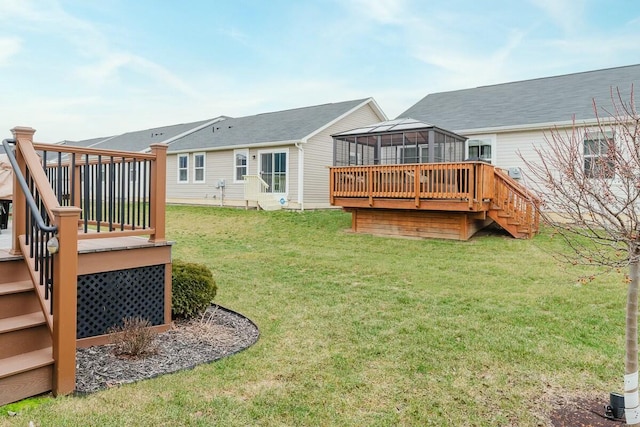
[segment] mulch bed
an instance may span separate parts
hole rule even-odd
[[[194,368],[198,365],[211,362],[244,350],[254,344],[259,339],[259,331],[256,325],[246,317],[216,305],[209,308],[201,318],[188,321],[176,321],[168,331],[157,335],[154,342],[156,349],[156,353],[138,358],[128,358],[114,355],[114,344],[78,349],[76,355],[76,393],[89,393],[126,383],[130,383],[182,370]]]

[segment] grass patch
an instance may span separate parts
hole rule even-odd
[[[35,407],[22,409],[17,417],[0,418],[0,425],[25,425],[31,419],[38,425],[142,425],[239,425],[379,425],[506,425],[535,426],[540,422],[549,394],[597,391],[604,397],[620,388],[623,371],[625,287],[621,277],[604,273],[585,286],[577,283],[585,268],[561,265],[550,254],[563,248],[563,243],[546,232],[530,241],[491,236],[458,241],[389,239],[343,232],[350,227],[350,215],[338,211],[296,212],[262,212],[202,207],[167,207],[167,236],[175,242],[173,257],[206,264],[213,272],[218,288],[216,302],[247,315],[261,328],[260,342],[241,354],[198,368],[86,396],[51,399]]]

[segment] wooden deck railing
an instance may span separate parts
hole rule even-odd
[[[340,167],[330,167],[330,201],[333,205],[336,197],[352,198],[368,198],[372,205],[375,198],[382,198],[415,199],[417,207],[422,199],[447,200],[455,199],[467,201],[470,206],[490,197],[492,193],[493,166],[480,162],[461,162],[453,163],[410,164],[392,165],[375,165]]]
[[[99,238],[138,235],[148,235],[151,242],[163,242],[165,237],[166,144],[151,145],[151,153],[147,154],[33,143],[34,128],[13,128],[17,173],[25,178],[27,192],[14,179],[12,254],[23,255],[40,299],[42,307],[52,332],[52,342],[54,363],[53,394],[70,394],[75,388],[76,319],[78,256],[78,239]],[[58,250],[52,255],[46,248],[52,236],[34,231],[37,224],[28,206],[29,197],[33,201],[46,225],[51,225],[58,243]],[[48,270],[43,280],[42,269]]]

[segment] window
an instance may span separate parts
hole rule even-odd
[[[466,159],[471,160],[480,160],[488,162],[493,164],[493,139],[489,138],[483,138],[481,139],[469,139],[467,142],[467,154]]]
[[[234,150],[234,171],[235,169],[234,178],[234,182],[238,183],[243,181],[245,176],[248,174],[248,150]]]
[[[178,183],[188,183],[189,154],[179,154],[178,157]]]
[[[205,153],[194,153],[194,174],[193,179],[194,183],[205,183]]]
[[[613,159],[609,158],[609,153],[613,143],[613,134],[609,132],[604,133],[600,132],[590,133],[587,132],[584,137],[584,167],[585,175],[589,178],[605,178],[609,179],[614,177],[614,163]]]
[[[287,177],[287,152],[270,152],[268,153],[260,153],[260,176],[269,186],[266,192],[277,193],[286,193]]]

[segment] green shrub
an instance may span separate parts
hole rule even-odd
[[[191,318],[203,312],[212,303],[217,291],[217,286],[210,270],[204,264],[189,263],[178,260],[174,260],[172,264],[172,313],[174,318],[178,317],[183,318]]]

